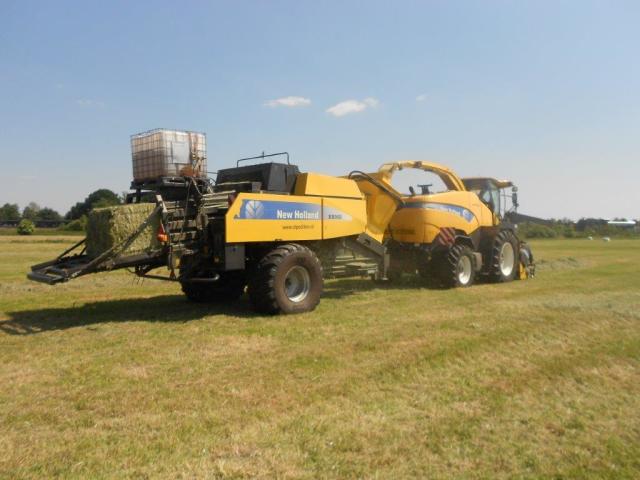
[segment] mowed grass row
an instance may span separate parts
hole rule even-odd
[[[425,289],[415,282],[385,287],[360,279],[329,281],[319,308],[313,313],[281,317],[255,316],[244,299],[237,305],[222,307],[187,304],[175,284],[154,281],[136,282],[132,276],[117,272],[88,277],[54,288],[24,281],[27,265],[51,258],[73,239],[21,239],[0,237],[0,478],[64,478],[152,477],[179,478],[257,477],[306,478],[499,477],[638,478],[640,470],[640,241],[625,240],[608,243],[582,240],[537,242],[532,246],[540,264],[538,277],[531,281],[447,291]]]

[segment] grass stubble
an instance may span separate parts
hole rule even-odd
[[[640,241],[623,240],[606,243],[585,240],[543,241],[532,244],[541,265],[536,280],[500,285],[479,285],[463,290],[430,290],[409,279],[400,285],[383,287],[362,279],[328,281],[320,307],[310,314],[263,318],[252,313],[245,298],[231,307],[187,304],[174,283],[137,280],[121,271],[91,276],[55,287],[33,284],[23,279],[29,265],[51,258],[75,238],[55,237],[24,239],[0,236],[0,478],[245,478],[250,477],[277,478],[637,478],[640,474],[640,248]]]

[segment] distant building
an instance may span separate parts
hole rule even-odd
[[[581,232],[586,230],[604,226],[608,224],[607,220],[599,218],[581,218],[576,224],[576,230]]]
[[[639,224],[635,221],[631,220],[611,220],[606,223],[611,226],[614,226],[626,229],[635,229],[638,225]]]
[[[596,229],[599,227],[608,226],[632,230],[639,230],[640,226],[636,220],[610,220],[599,218],[583,218],[576,223],[576,231],[584,231],[588,229]]]

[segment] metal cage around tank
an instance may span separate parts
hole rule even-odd
[[[199,132],[164,129],[160,128],[136,134],[131,136],[131,142],[133,177],[135,182],[149,181],[164,177],[180,177],[187,176],[201,178],[207,176],[207,163],[206,134]]]

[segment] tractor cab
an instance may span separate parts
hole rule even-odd
[[[501,220],[507,219],[509,215],[516,212],[519,205],[517,194],[518,188],[510,181],[499,180],[488,177],[474,177],[461,179],[466,189],[476,194],[485,205]]]

